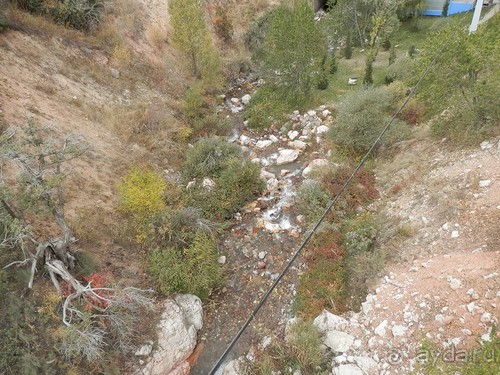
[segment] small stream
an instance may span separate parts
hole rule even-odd
[[[228,230],[219,247],[220,253],[225,255],[227,260],[225,265],[226,283],[220,292],[205,306],[203,329],[198,333],[200,353],[190,373],[194,375],[207,375],[261,298],[291,258],[301,242],[304,229],[296,208],[295,201],[298,189],[302,181],[302,171],[309,161],[310,151],[322,147],[317,143],[319,132],[315,133],[316,128],[329,119],[324,109],[320,108],[326,115],[321,118],[313,110],[301,116],[297,111],[290,117],[294,125],[293,133],[284,129],[258,137],[244,128],[239,112],[230,111],[236,100],[226,100],[229,116],[234,119],[235,129],[229,141],[242,145],[246,157],[261,165],[263,171],[261,175],[267,182],[267,187],[261,197],[247,205],[235,216],[235,224]],[[305,263],[299,258],[265,304],[227,357],[227,361],[247,354],[252,347],[257,347],[266,335],[278,334],[293,315],[292,306],[296,286]],[[282,150],[290,151],[293,160],[277,165],[277,159]],[[261,147],[256,146],[258,141],[266,141],[268,145]],[[294,149],[295,145],[307,145],[307,149]],[[302,143],[293,143],[295,138]]]

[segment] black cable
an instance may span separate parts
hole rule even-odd
[[[457,29],[450,35],[434,57],[410,92],[405,101],[393,115],[387,124],[346,181],[344,183],[340,189],[314,226],[309,232],[296,252],[259,302],[224,352],[215,364],[208,375],[214,375],[228,354],[232,349],[243,333],[250,324],[275,288],[301,253],[310,240],[340,197],[340,196],[347,187],[377,146],[396,118],[414,95],[417,89],[436,61],[439,56],[441,55],[452,36],[454,36],[459,28],[457,25]]]

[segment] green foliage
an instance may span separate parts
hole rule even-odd
[[[124,178],[118,187],[119,194],[121,199],[120,204],[122,211],[131,216],[137,233],[137,239],[140,243],[146,238],[148,230],[147,229],[148,220],[159,214],[165,207],[164,194],[166,188],[166,184],[163,178],[150,169],[141,169],[134,166]]]
[[[386,39],[381,43],[381,47],[386,51],[388,51],[391,47],[392,45],[390,39]]]
[[[56,22],[61,24],[78,30],[89,31],[97,29],[100,24],[104,7],[102,0],[64,0],[53,9],[51,11]]]
[[[194,132],[194,136],[203,136],[226,135],[230,129],[231,125],[226,118],[217,115],[214,105],[209,103],[209,100],[204,97],[202,87],[198,85],[187,90],[184,95],[184,101],[182,111],[186,120],[190,125]]]
[[[416,50],[416,48],[414,44],[410,45],[408,52],[408,56],[411,58],[413,58],[415,54]]]
[[[169,0],[168,5],[170,20],[170,24],[172,28],[172,41],[177,48],[184,52],[190,63],[193,74],[207,85],[211,87],[219,87],[221,83],[222,73],[220,57],[214,46],[207,28],[203,4],[202,0]]]
[[[450,0],[446,0],[443,6],[442,12],[442,16],[445,17],[449,16],[448,15],[448,11],[450,3]]]
[[[389,51],[389,59],[388,64],[389,62],[389,66],[393,65],[396,60],[397,56],[396,54],[396,50],[394,46],[392,46]]]
[[[215,15],[213,19],[214,28],[219,38],[226,43],[230,43],[232,39],[233,33],[233,26],[230,19],[228,15],[227,7],[222,5],[216,5]]]
[[[9,374],[57,374],[60,369],[60,363],[56,360],[57,354],[54,349],[55,342],[51,331],[52,327],[40,312],[40,302],[32,298],[21,298],[6,291],[3,295],[0,307],[1,318],[0,322],[0,369]]]
[[[351,59],[352,57],[352,41],[351,34],[349,31],[347,34],[346,40],[346,44],[344,50],[344,57],[347,59]]]
[[[65,26],[84,31],[91,31],[97,29],[100,25],[104,8],[104,4],[102,0],[63,0],[59,1],[37,0],[13,0],[13,3],[20,8],[34,14],[38,14],[47,16],[57,23]]]
[[[151,273],[157,280],[159,291],[164,294],[168,295],[175,292],[195,294],[202,299],[206,299],[212,290],[220,284],[222,280],[222,271],[217,261],[216,245],[212,238],[206,234],[201,233],[197,233],[192,244],[184,248],[174,247],[153,251],[149,256],[149,269]]]
[[[0,32],[1,32],[7,29],[10,25],[10,24],[6,16],[5,15],[1,9],[0,12]]]
[[[302,184],[298,192],[297,199],[297,203],[299,210],[305,217],[307,222],[311,223],[317,221],[330,202],[331,196],[323,190],[319,182],[311,181],[311,182]]]
[[[327,89],[329,84],[328,75],[326,69],[326,67],[322,67],[318,75],[317,82],[317,89],[321,90],[325,90]]]
[[[479,347],[475,347],[466,351],[457,348],[453,348],[456,354],[457,361],[447,361],[446,353],[443,353],[443,349],[426,340],[422,341],[420,349],[417,352],[417,369],[421,372],[430,375],[452,375],[456,374],[467,375],[483,375],[496,374],[500,373],[500,361],[498,357],[498,351],[500,347],[500,339],[496,332],[496,327],[493,328],[490,334],[492,341],[482,343]]]
[[[284,118],[285,114],[289,112],[295,108],[293,104],[288,102],[286,96],[283,95],[281,91],[277,91],[267,87],[261,87],[252,98],[245,112],[245,115],[248,122],[248,127],[257,130],[262,130],[267,128],[272,124],[280,119]]]
[[[252,54],[252,60],[256,62],[260,62],[263,58],[264,54],[264,39],[272,19],[274,16],[275,9],[271,9],[253,20],[249,27],[244,36],[244,43],[246,47]]]
[[[343,148],[359,153],[365,153],[370,147],[387,123],[389,119],[388,113],[391,103],[394,102],[394,94],[384,87],[368,88],[352,92],[346,95],[338,107],[337,124],[331,128],[328,134],[329,138]],[[401,121],[395,121],[390,129],[382,140],[382,145],[389,145],[409,137],[411,133],[408,125]]]
[[[369,59],[367,59],[365,68],[365,72],[363,80],[363,84],[366,86],[370,86],[373,85],[373,60]]]
[[[255,362],[247,364],[244,370],[253,375],[268,375],[276,372],[285,373],[289,373],[299,370],[301,374],[308,375],[323,375],[328,374],[327,365],[327,359],[322,352],[322,342],[321,337],[317,329],[311,322],[307,321],[298,320],[290,326],[285,340],[281,340],[276,337],[274,337],[269,348],[258,356]]]
[[[346,251],[345,263],[346,283],[347,292],[350,297],[350,304],[351,308],[356,308],[365,298],[369,288],[369,282],[375,279],[384,266],[386,258],[386,254],[375,246],[380,228],[380,223],[377,217],[368,213],[362,214],[344,223],[341,229],[342,233],[342,243],[343,247]]]
[[[308,1],[304,0],[299,0],[291,6],[282,5],[276,8],[272,15],[264,40],[264,51],[262,73],[267,86],[281,93],[281,97],[292,106],[301,107],[305,105],[310,97],[314,81],[313,77],[319,72],[322,59],[326,51],[326,38],[314,19],[314,13]]]
[[[206,216],[218,219],[228,219],[235,213],[249,200],[258,194],[262,189],[264,184],[260,177],[260,167],[251,161],[234,158],[227,161],[227,163],[215,180],[215,187],[209,190],[202,187],[193,192],[192,199],[195,206],[200,207]]]
[[[444,114],[434,121],[432,127],[433,133],[439,138],[445,137],[456,143],[471,143],[498,133],[498,127],[500,116],[500,108],[497,101],[500,96],[500,67],[497,62],[500,55],[499,31],[500,27],[500,17],[498,14],[470,36],[465,28],[457,30],[453,27],[446,27],[430,36],[428,40],[428,47],[415,59],[416,75],[418,77],[440,49],[444,40],[451,38],[435,62],[417,96],[429,109],[429,115],[440,113],[445,109],[449,109],[449,114]],[[409,82],[414,85],[415,78]]]
[[[338,63],[335,51],[334,50],[331,54],[329,68],[329,73],[333,75],[334,74],[337,72],[338,68]]]
[[[185,178],[188,179],[210,177],[218,176],[227,166],[230,159],[239,158],[241,153],[241,149],[237,145],[231,144],[222,139],[213,137],[215,138],[204,138],[195,143],[193,147],[189,149],[186,154],[186,159],[183,170]]]

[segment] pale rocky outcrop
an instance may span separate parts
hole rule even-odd
[[[197,331],[203,327],[202,314],[202,304],[200,299],[193,295],[177,295],[173,299],[169,299],[164,303],[162,316],[157,328],[158,335],[157,348],[149,361],[141,370],[137,372],[137,375],[180,375],[189,374],[190,368],[189,363],[185,360],[192,354],[197,342]]]

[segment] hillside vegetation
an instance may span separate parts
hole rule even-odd
[[[246,207],[271,189],[249,148],[227,140],[243,130],[253,136],[291,132],[290,113],[328,105],[332,125],[325,134],[331,165],[313,173],[314,184],[304,185],[297,193],[297,207],[307,224],[312,224],[407,96],[432,60],[432,69],[354,182],[352,190],[342,198],[305,254],[306,268],[298,283],[294,312],[305,320],[292,343],[276,345],[249,367],[252,375],[291,368],[312,374],[325,369],[317,335],[307,322],[326,308],[338,313],[357,309],[400,241],[412,235],[411,229],[397,223],[383,227],[384,214],[367,208],[379,199],[374,171],[380,159],[394,157],[407,142],[442,140],[444,148],[461,149],[499,135],[500,66],[499,19],[498,14],[471,36],[465,30],[470,14],[436,20],[419,17],[422,1],[336,1],[327,14],[315,15],[310,1],[171,0],[162,2],[79,0],[0,0],[0,293],[4,302],[0,306],[0,374],[104,374],[131,373],[139,367],[133,353],[141,344],[154,337],[159,301],[175,293],[191,293],[208,303],[226,291],[228,270],[221,261],[220,245]],[[240,114],[228,96],[242,89],[251,93],[251,100]],[[346,84],[355,77],[356,85]]]

